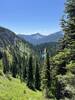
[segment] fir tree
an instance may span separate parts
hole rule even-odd
[[[23,57],[23,80],[26,81],[27,77],[27,70],[26,65],[27,67],[27,62],[25,58],[25,54]]]
[[[61,91],[64,91],[64,87],[65,87],[62,81],[60,81],[56,80],[56,94],[55,95],[57,100],[60,100],[61,98],[64,99],[64,93]]]
[[[40,76],[40,70],[38,62],[36,60],[36,64],[35,75],[35,88],[38,90],[40,90],[41,83]]]
[[[23,64],[23,59],[19,54],[19,63],[18,61],[19,66],[17,67],[19,67],[18,71],[20,78],[21,81],[23,81],[23,77],[24,65],[23,66],[24,62]]]
[[[34,82],[33,69],[33,59],[31,54],[29,58],[29,62],[28,65],[29,63],[28,67],[27,80],[27,85],[30,89],[34,89]]]
[[[0,59],[2,59],[3,55],[1,51],[0,54]]]
[[[71,48],[75,47],[74,42],[75,44],[75,0],[67,0],[66,2],[65,9],[65,13],[63,17],[62,18],[61,22],[61,26],[65,34],[64,38],[63,42],[64,40],[63,45],[65,45],[64,48],[66,47],[67,48],[71,47],[69,48]]]
[[[43,69],[42,75],[43,73],[42,78],[42,87],[45,98],[49,98],[50,97],[50,93],[51,83],[52,78],[51,77],[51,72],[50,74],[51,70],[51,69],[49,57],[49,54],[46,50],[46,54],[44,55],[46,55],[45,62]]]
[[[72,66],[75,66],[74,62],[75,62],[75,53],[74,52],[75,52],[75,0],[66,0],[66,3],[65,3],[65,13],[64,13],[64,16],[62,17],[62,20],[61,20],[61,26],[65,34],[64,34],[64,37],[62,42],[62,46],[61,47],[63,48],[61,50],[64,55],[64,56],[62,56],[60,51],[61,58],[59,58],[60,60],[59,60],[60,66],[58,66],[58,68],[59,70],[58,70],[61,75],[61,80],[62,80],[62,82],[64,81],[65,82],[63,79],[65,79],[65,77],[64,77],[66,75],[67,76],[67,73],[66,73],[68,70],[67,66],[70,66],[70,68],[69,68],[69,73],[73,74],[75,76],[75,74],[74,73],[72,73],[71,69],[72,70]],[[57,100],[59,100],[62,99],[62,96],[63,96],[63,98],[65,99],[65,97],[69,98],[69,100],[70,100],[75,98],[73,98],[73,95],[75,96],[74,93],[72,91],[70,91],[70,88],[74,87],[75,88],[73,84],[70,83],[74,80],[72,78],[68,77],[68,80],[66,79],[66,83],[63,84],[61,84],[59,80],[57,81],[58,84],[57,84],[57,86],[56,86],[57,88],[56,88],[56,94],[58,94],[56,95]],[[65,90],[66,86],[68,85],[68,86],[70,86],[68,90]],[[64,95],[60,93],[64,93]],[[59,88],[59,85],[60,85],[60,88]],[[72,97],[72,98],[69,98],[69,97]],[[67,51],[66,53],[65,51]],[[65,86],[65,84],[67,85]],[[64,88],[63,86],[65,86]],[[62,90],[62,88],[64,89]],[[67,96],[66,94],[68,94]],[[70,96],[72,94],[72,96]],[[68,53],[68,52],[70,52]],[[61,62],[63,62],[61,63]],[[70,63],[72,63],[70,64]],[[67,84],[66,83],[67,83]]]
[[[5,51],[4,50],[3,57],[3,71],[5,74],[9,72],[9,62]]]
[[[12,75],[15,79],[16,78],[17,72],[17,58],[14,54],[12,66]]]

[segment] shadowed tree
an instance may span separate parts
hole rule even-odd
[[[38,90],[40,90],[41,83],[40,74],[40,70],[38,61],[36,61],[36,65],[35,74],[35,88]]]
[[[17,66],[17,58],[14,54],[12,66],[12,75],[15,79],[18,71]]]
[[[27,85],[30,89],[34,89],[34,82],[33,69],[33,60],[32,55],[30,55],[29,60],[28,67],[27,80]]]
[[[3,71],[5,74],[9,72],[9,63],[6,52],[4,50],[3,57]]]

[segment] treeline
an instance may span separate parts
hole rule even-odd
[[[32,54],[27,58],[25,54],[23,54],[22,58],[21,56],[14,53],[13,54],[12,64],[10,66],[9,62],[6,52],[4,51],[1,56],[1,54],[0,55],[1,57],[3,62],[3,70],[4,74],[11,74],[12,76],[12,77],[16,78],[20,78],[21,82],[22,82],[22,81],[26,83],[29,88],[35,90],[36,89],[40,90],[41,88],[40,89],[41,84],[40,71],[39,61],[38,60],[36,56],[35,58]]]

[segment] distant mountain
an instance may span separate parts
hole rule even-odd
[[[32,44],[37,45],[35,44],[39,44],[39,40],[40,40],[46,36],[39,34],[41,33],[35,33],[37,34],[27,35],[23,35],[19,34],[18,36],[23,39],[27,41]]]
[[[30,35],[23,35],[19,34],[18,36],[23,39],[29,42],[34,45],[37,45],[50,42],[58,42],[58,41],[61,37],[62,39],[64,35],[62,31],[60,31],[46,36],[44,35],[42,35],[39,33],[34,34]]]
[[[37,40],[43,38],[45,36],[40,34],[41,33],[35,33],[37,34],[32,34],[31,37]]]

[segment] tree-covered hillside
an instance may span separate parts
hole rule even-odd
[[[41,57],[43,55],[44,51],[44,49],[47,49],[50,55],[50,56],[54,56],[58,50],[59,46],[59,43],[57,42],[48,42],[50,43],[46,43],[38,45],[35,46],[37,52],[40,53]]]
[[[28,43],[27,42],[22,40],[16,35],[15,34],[15,33],[5,28],[1,27],[0,28],[0,55],[2,58],[0,61],[0,69],[2,70],[3,68],[3,72],[6,73],[12,73],[13,75],[13,72],[16,76],[18,73],[18,75],[22,73],[19,71],[24,69],[22,67],[24,63],[25,67],[26,67],[26,64],[25,63],[27,62],[28,58],[30,55],[31,53],[34,57],[35,53],[35,50],[34,52],[32,45]],[[23,60],[24,58],[24,62]],[[16,77],[15,75],[14,77]]]

